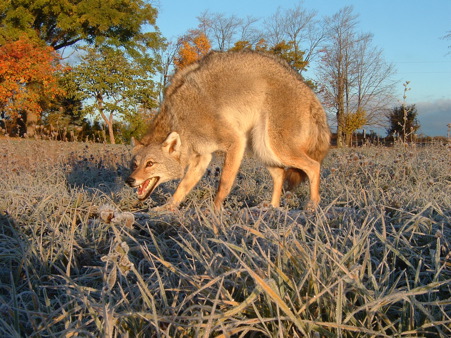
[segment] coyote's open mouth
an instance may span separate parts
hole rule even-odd
[[[145,200],[153,191],[157,185],[159,181],[160,177],[154,177],[149,179],[148,179],[142,183],[142,184],[137,187],[137,191],[138,199],[143,200]]]

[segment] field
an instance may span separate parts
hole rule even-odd
[[[451,332],[451,147],[440,145],[421,148],[397,146],[391,148],[371,147],[331,150],[322,169],[322,202],[318,212],[306,213],[302,208],[307,200],[308,185],[304,184],[294,193],[285,194],[282,209],[264,208],[271,195],[271,181],[266,171],[251,160],[246,161],[222,213],[214,213],[211,204],[220,171],[219,157],[177,213],[155,213],[152,208],[163,203],[175,189],[176,181],[160,187],[147,202],[138,203],[134,191],[124,184],[130,157],[128,146],[2,139],[0,147],[0,337],[32,336],[137,337],[332,337],[407,336],[448,337]]]

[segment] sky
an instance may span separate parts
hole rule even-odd
[[[451,41],[441,38],[451,30],[451,0],[379,0],[375,1],[365,0],[307,0],[303,1],[289,0],[197,0],[193,1],[179,0],[158,0],[153,4],[159,11],[157,24],[163,36],[169,40],[174,40],[189,30],[197,27],[198,23],[197,17],[207,10],[212,13],[223,13],[227,15],[235,15],[241,18],[249,16],[263,20],[275,13],[278,8],[285,9],[294,8],[298,3],[305,9],[317,11],[319,18],[333,15],[345,6],[353,6],[353,13],[359,16],[357,30],[363,33],[373,33],[373,45],[382,49],[385,61],[394,64],[397,71],[393,79],[398,81],[395,97],[399,98],[398,104],[402,104],[403,83],[409,81],[406,104],[416,104],[421,127],[419,132],[431,136],[447,136],[447,124],[451,123],[451,47]]]

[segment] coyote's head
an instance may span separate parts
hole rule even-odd
[[[135,145],[132,152],[133,156],[131,167],[132,172],[126,181],[128,185],[137,189],[138,198],[142,200],[146,199],[155,189],[161,183],[176,179],[181,178],[183,174],[183,169],[180,161],[181,141],[178,133],[172,132],[162,144],[153,144],[145,145],[138,141],[135,141]]]

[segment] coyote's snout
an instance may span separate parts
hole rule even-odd
[[[126,181],[129,186],[137,188],[137,195],[140,200],[146,199],[155,189],[161,183],[183,177],[183,171],[180,165],[180,138],[176,132],[170,134],[165,142],[160,145],[150,145],[146,146],[138,141],[134,141],[133,158],[131,167],[133,171]]]
[[[307,176],[310,183],[310,206],[316,207],[319,202],[320,165],[329,148],[330,134],[325,113],[314,93],[305,85],[300,76],[284,62],[270,55],[251,52],[211,53],[201,60],[177,72],[165,92],[165,98],[159,113],[152,122],[149,132],[140,142],[136,142],[133,150],[132,173],[126,182],[136,188],[139,200],[147,198],[159,184],[175,179],[182,179],[172,198],[166,205],[167,209],[177,207],[202,176],[211,160],[213,152],[220,151],[226,153],[220,182],[214,204],[219,209],[231,189],[246,149],[250,151],[265,164],[273,179],[274,186],[271,204],[278,207],[284,181],[291,187]]]

